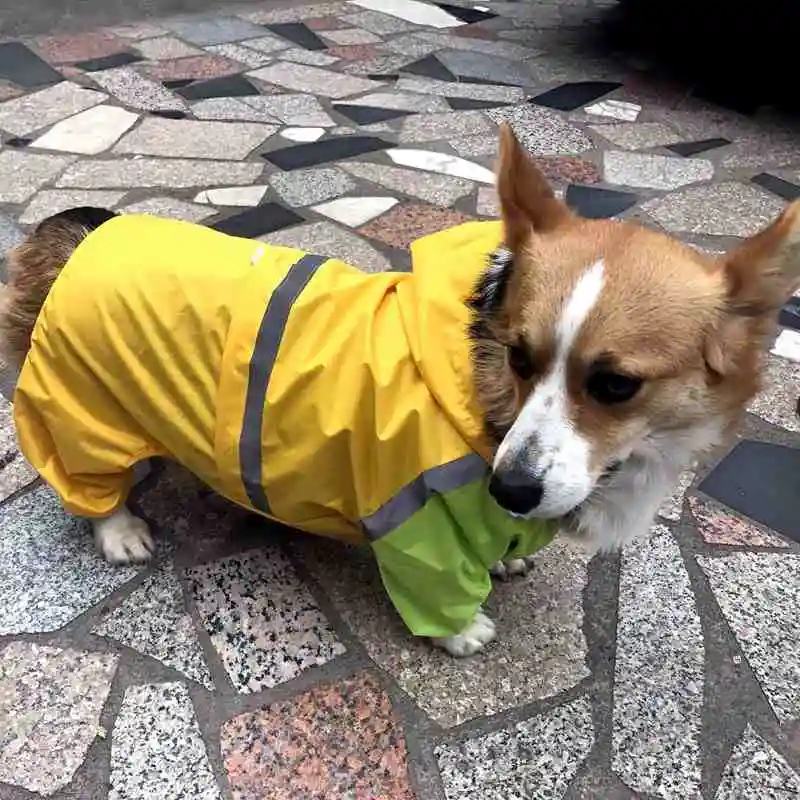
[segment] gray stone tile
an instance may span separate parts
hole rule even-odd
[[[541,50],[535,50],[509,41],[495,41],[470,37],[469,38],[447,33],[420,32],[400,36],[387,42],[387,46],[396,51],[409,55],[424,55],[430,52],[447,49],[466,51],[504,59],[522,61],[541,54]]]
[[[589,704],[585,698],[580,698],[540,716],[533,717],[510,728],[506,728],[452,745],[437,747],[436,755],[447,800],[525,800],[529,798],[563,798],[567,789],[594,744],[594,732]]]
[[[280,55],[280,60],[303,64],[310,66],[325,67],[340,61],[340,58],[329,54],[324,51],[312,51],[297,47],[283,51]]]
[[[275,116],[264,109],[247,104],[241,98],[225,97],[219,98],[210,98],[194,103],[191,108],[192,114],[199,119],[204,120],[237,121],[278,122]]]
[[[544,107],[527,105],[490,109],[485,113],[497,123],[506,122],[511,126],[522,144],[531,154],[538,155],[577,154],[591,149],[595,146],[582,130],[568,123],[558,113]]]
[[[380,37],[369,31],[357,28],[343,28],[340,29],[321,31],[320,35],[326,39],[333,42],[338,45],[349,45],[372,44],[378,43],[382,41]]]
[[[17,136],[22,136],[50,125],[103,102],[108,97],[100,92],[83,88],[67,80],[53,86],[0,103],[0,128]]]
[[[196,45],[213,45],[233,42],[256,37],[264,33],[260,26],[238,17],[230,16],[218,16],[206,18],[192,16],[183,18],[175,18],[165,21],[165,27],[174,32],[183,39]]]
[[[196,47],[189,46],[184,42],[172,36],[161,36],[155,38],[142,40],[138,41],[135,47],[145,58],[151,60],[172,59],[202,54],[202,50]]]
[[[704,680],[704,652],[703,635],[690,584],[677,544],[664,526],[656,525],[649,537],[628,545],[622,552],[614,688],[612,768],[631,789],[669,800],[680,800],[701,796],[699,740]]]
[[[741,137],[725,150],[727,154],[721,162],[724,167],[734,169],[760,169],[764,167],[779,167],[800,164],[800,148],[794,135],[786,134],[776,137],[769,137],[759,133],[752,136]]]
[[[0,719],[4,720],[0,735],[0,781],[47,795],[54,793],[67,785],[83,762],[100,729],[100,716],[117,667],[118,656],[49,647],[20,641],[10,643],[0,651]]]
[[[50,182],[74,160],[74,156],[48,155],[32,153],[15,150],[0,151],[0,175],[4,176],[0,188],[0,202],[11,203],[23,203],[45,184]]]
[[[725,182],[716,184],[691,188],[646,202],[640,207],[667,230],[712,235],[745,237],[754,234],[775,218],[784,208],[783,201],[751,185],[735,182]]]
[[[149,110],[182,110],[186,108],[186,103],[163,86],[162,84],[144,77],[130,67],[121,67],[97,72],[92,74],[92,79],[112,95],[126,105],[136,109]]]
[[[482,184],[491,185],[495,184],[495,177],[493,172],[480,164],[447,153],[430,150],[397,147],[387,151],[387,155],[393,163],[405,167],[409,167],[434,173],[476,181]]]
[[[110,798],[117,800],[150,800],[154,798],[191,798],[195,800],[221,800],[222,796],[213,774],[188,692],[184,684],[174,683],[134,685],[126,690],[122,705],[115,722],[111,743]]]
[[[251,69],[255,69],[265,65],[271,61],[273,57],[269,52],[260,52],[256,49],[238,44],[228,43],[230,44],[213,45],[204,49],[213,54],[242,64]]]
[[[484,136],[491,139],[496,137],[497,133],[496,127],[479,111],[452,111],[447,113],[429,114],[417,114],[403,119],[399,135],[399,141],[403,143],[414,143],[432,141],[470,135]]]
[[[496,191],[493,187],[481,187],[478,191],[476,211],[480,215],[495,218],[499,218],[501,213],[498,199]]]
[[[363,162],[348,161],[341,164],[342,169],[355,176],[395,191],[444,207],[448,207],[471,192],[475,186],[471,181],[461,178],[422,172],[415,170]]]
[[[258,692],[293,679],[308,668],[326,663],[345,651],[305,585],[298,579],[284,554],[273,544],[244,555],[188,569],[186,575],[197,611],[235,688],[241,693]]]
[[[484,54],[473,50],[449,50],[436,53],[436,57],[440,61],[457,76],[464,78],[473,78],[493,82],[499,84],[511,84],[523,86],[529,86],[538,84],[539,80],[525,63],[510,60],[493,55]]]
[[[87,523],[65,514],[55,494],[49,488],[39,487],[0,509],[0,528],[4,534],[0,541],[0,605],[4,610],[0,620],[0,635],[47,632],[57,630],[119,588],[138,573],[136,568],[110,566],[94,549],[91,532]]]
[[[262,34],[256,38],[245,40],[239,43],[240,45],[263,53],[276,54],[280,51],[288,49],[291,45],[289,41],[281,37],[266,32],[266,30],[262,30]]]
[[[37,473],[18,450],[18,446],[13,421],[11,404],[0,394],[0,463],[5,465],[0,467],[0,501],[4,500],[15,492],[34,481],[37,477]],[[2,301],[2,293],[0,293],[0,304]]]
[[[267,96],[242,98],[242,102],[273,115],[288,125],[297,126],[332,127],[336,125],[334,121],[325,111],[317,98],[310,94],[285,94]]]
[[[586,579],[586,555],[559,540],[538,553],[536,565],[528,576],[497,584],[487,606],[498,627],[498,639],[477,655],[468,659],[454,659],[422,638],[412,637],[390,604],[371,556],[366,549],[346,548],[335,543],[298,541],[297,547],[305,564],[321,584],[346,623],[364,645],[370,657],[398,683],[428,715],[444,727],[451,727],[479,717],[490,715],[568,690],[589,674],[585,664],[586,646],[583,634],[582,595]]]
[[[692,183],[710,180],[714,173],[714,167],[710,161],[700,158],[685,158],[618,151],[606,151],[603,155],[603,176],[606,182],[617,185],[665,190],[671,190]]]
[[[453,110],[442,97],[398,92],[375,92],[361,97],[347,100],[347,104],[352,105],[383,108],[388,109],[410,111],[420,113],[427,113],[448,112]]]
[[[787,798],[800,796],[800,778],[783,757],[753,730],[752,726],[748,724],[741,739],[737,744],[722,775],[714,800],[741,800],[745,798]]]
[[[696,557],[708,579],[715,597],[779,720],[783,722],[800,717],[800,555],[788,553],[762,553],[736,552],[723,557]]]
[[[382,36],[403,33],[417,29],[416,25],[400,18],[370,10],[366,10],[355,13],[345,14],[340,18],[352,25]]]
[[[9,250],[21,243],[24,239],[25,235],[16,223],[12,217],[0,212],[0,260],[5,258]],[[0,279],[2,279],[2,266],[0,266]]]
[[[589,125],[591,130],[620,147],[631,150],[646,149],[668,145],[682,140],[681,135],[668,126],[657,122],[621,122],[617,123]]]
[[[465,136],[454,138],[447,141],[460,156],[467,157],[496,156],[498,151],[498,139],[496,131],[494,129],[491,136]]]
[[[246,74],[251,77],[295,91],[313,93],[326,97],[339,98],[354,94],[359,94],[383,86],[380,82],[300,64],[278,62]]]
[[[763,388],[750,403],[747,410],[765,420],[786,430],[800,432],[800,417],[796,412],[798,389],[800,385],[800,363],[768,354],[766,356]]]
[[[348,2],[329,2],[327,3],[315,3],[299,5],[293,5],[289,8],[266,10],[258,10],[238,15],[257,24],[264,24],[294,22],[302,22],[311,18],[331,16],[337,16],[352,11],[354,6]]]
[[[381,272],[389,270],[391,265],[385,257],[362,238],[331,223],[319,222],[297,226],[263,236],[263,240],[273,244],[296,248],[339,259],[366,272]]]
[[[179,120],[152,117],[144,119],[140,125],[118,142],[114,149],[114,153],[205,159],[222,159],[241,160],[278,130],[277,126],[258,123]]]
[[[263,165],[256,163],[236,163],[213,161],[199,161],[184,159],[133,158],[94,160],[82,160],[66,170],[56,184],[61,187],[91,188],[122,187],[158,187],[181,188],[200,186],[227,185],[233,183],[247,184],[255,182],[264,172]]]
[[[396,73],[397,70],[409,63],[411,59],[403,55],[391,54],[388,55],[382,54],[366,60],[355,60],[346,62],[340,65],[340,70],[348,74],[363,76],[377,76]]]
[[[308,206],[338,197],[355,189],[356,185],[345,172],[335,167],[324,167],[275,173],[269,180],[271,185],[284,201],[293,206]]]
[[[430,95],[441,97],[449,96],[510,103],[516,103],[524,100],[524,93],[522,89],[515,87],[488,85],[473,83],[458,83],[415,77],[402,77],[396,82],[395,87],[398,92],[406,92]]]
[[[694,480],[695,474],[693,470],[687,470],[682,473],[676,485],[671,493],[664,501],[658,511],[659,516],[672,521],[677,521],[681,518],[685,494]]]
[[[118,606],[103,616],[92,632],[98,635],[113,639],[139,652],[152,657],[212,690],[213,684],[191,616],[186,610],[181,587],[170,565],[163,565],[147,576],[146,580]]]
[[[124,213],[140,213],[185,220],[194,223],[198,223],[217,212],[213,209],[206,205],[195,204],[167,196],[165,197],[155,197],[136,202],[121,209]]]
[[[73,208],[84,206],[89,206],[110,208],[116,205],[124,195],[125,191],[57,189],[39,191],[20,217],[20,222],[27,224],[35,224],[54,214]]]

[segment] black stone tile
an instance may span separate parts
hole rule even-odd
[[[739,443],[699,485],[699,490],[746,516],[796,541],[800,541],[800,518],[798,512],[797,499],[800,495],[800,450],[776,444],[746,440]]]
[[[414,113],[410,111],[345,104],[333,104],[332,108],[350,119],[357,124],[362,125],[376,123],[407,116]]]
[[[95,72],[123,66],[143,60],[141,56],[128,52],[119,52],[108,56],[77,62],[73,65],[87,72]]]
[[[457,110],[469,110],[493,108],[510,104],[496,101],[480,100],[471,98],[445,97],[446,100],[452,109]]]
[[[744,86],[738,81],[730,81],[727,77],[723,80],[714,80],[701,82],[693,87],[692,93],[694,97],[735,111],[744,115],[753,115],[763,103],[763,98],[751,87]]]
[[[13,82],[22,87],[30,88],[54,84],[64,80],[63,75],[54,69],[20,42],[8,42],[0,44],[0,78]]]
[[[432,54],[419,60],[406,65],[400,68],[401,71],[426,77],[433,79],[454,82],[458,80],[454,74]]]
[[[178,88],[176,93],[189,100],[197,100],[220,97],[234,97],[258,95],[260,93],[257,87],[241,75],[230,75],[192,83],[184,87]]]
[[[399,74],[395,73],[387,73],[383,74],[379,73],[372,73],[365,76],[372,80],[378,80],[395,82],[400,78]]]
[[[499,15],[493,13],[446,3],[434,3],[443,10],[466,23],[470,24],[494,18]]]
[[[791,297],[783,307],[780,312],[778,321],[780,325],[800,332],[800,297]]]
[[[636,204],[638,198],[636,194],[581,185],[571,184],[566,191],[565,200],[567,204],[583,217],[594,219],[608,218],[619,214]]]
[[[210,227],[216,230],[228,234],[248,238],[253,238],[304,222],[304,219],[293,211],[277,203],[265,203],[230,217],[212,223]]]
[[[372,136],[345,136],[343,137],[334,137],[316,142],[287,147],[262,154],[263,158],[283,170],[291,170],[314,166],[319,164],[357,156],[376,151],[396,147],[394,143]]]
[[[773,193],[790,202],[800,197],[800,187],[790,182],[775,176],[768,173],[759,173],[751,178],[751,181],[762,188]]]
[[[721,137],[694,141],[681,142],[667,146],[668,149],[677,154],[686,157],[692,156],[720,147],[731,144],[730,140]]]
[[[316,34],[303,23],[297,22],[295,23],[278,23],[265,25],[264,27],[274,33],[306,50],[322,50],[328,47]]]
[[[149,112],[152,115],[164,118],[171,119],[183,119],[187,116],[186,112],[181,111],[177,110],[153,110]]]
[[[189,78],[187,79],[179,79],[164,81],[162,85],[166,88],[172,90],[180,89],[189,85],[193,83],[194,79]]]
[[[567,83],[531,98],[530,102],[535,104],[562,111],[571,111],[588,104],[622,86],[617,82],[589,81]]]
[[[7,146],[15,148],[20,148],[28,146],[33,141],[31,138],[23,137],[13,137],[7,140],[3,143]]]

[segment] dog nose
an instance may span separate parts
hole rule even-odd
[[[518,478],[512,474],[500,476],[493,472],[489,482],[489,493],[502,508],[512,513],[523,515],[533,511],[541,502],[544,491],[542,482],[528,476]]]

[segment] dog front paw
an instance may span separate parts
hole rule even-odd
[[[151,560],[155,546],[147,523],[125,509],[117,512],[106,518],[94,520],[93,525],[96,546],[109,563],[121,565]]]
[[[519,558],[496,562],[490,569],[490,574],[495,577],[502,580],[506,580],[512,577],[526,575],[534,566],[535,561],[533,556],[527,556],[523,558]]]
[[[483,649],[483,647],[494,639],[496,635],[496,629],[492,620],[481,611],[479,611],[470,625],[460,634],[454,636],[432,639],[433,643],[456,657],[460,658],[473,655]]]

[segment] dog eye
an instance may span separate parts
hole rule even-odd
[[[587,382],[586,388],[588,395],[601,404],[608,405],[626,402],[634,397],[640,389],[643,383],[642,379],[608,371],[600,371],[590,376]]]
[[[522,380],[528,380],[534,375],[535,367],[530,356],[525,348],[519,345],[511,345],[507,347],[509,365],[515,374]]]

